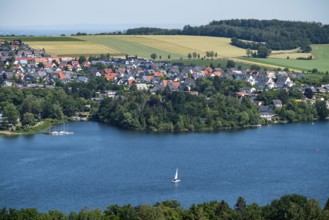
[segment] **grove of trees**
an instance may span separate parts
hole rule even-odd
[[[18,209],[11,208],[7,209],[6,208],[0,209],[0,219],[5,220],[18,220],[22,219],[35,220],[121,220],[175,220],[181,219],[185,220],[208,219],[223,219],[227,220],[231,219],[240,220],[288,220],[292,219],[305,220],[325,220],[329,219],[329,199],[323,209],[317,200],[300,195],[294,194],[284,196],[273,201],[269,204],[262,206],[255,203],[247,204],[243,197],[239,197],[234,207],[232,209],[226,201],[213,201],[196,204],[191,205],[188,209],[184,209],[180,203],[174,200],[159,202],[153,205],[145,205],[133,206],[128,204],[123,206],[115,205],[108,206],[103,212],[101,209],[90,209],[85,208],[77,212],[71,212],[67,214],[57,210],[51,210],[45,213],[40,212],[36,209],[32,208]]]
[[[240,102],[234,95],[240,88],[249,84],[240,81],[236,81],[223,78],[217,76],[213,78],[201,79],[196,81],[196,88],[202,95],[197,96],[192,95],[188,92],[170,92],[169,86],[156,94],[152,94],[149,92],[136,91],[128,93],[123,96],[116,99],[106,98],[100,104],[98,113],[98,117],[100,121],[109,123],[126,129],[139,130],[164,131],[183,131],[206,130],[215,130],[229,128],[245,127],[259,124],[261,120],[259,116],[257,107],[251,104],[250,100],[247,97]]]

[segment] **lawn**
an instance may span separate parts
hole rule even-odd
[[[328,44],[324,45],[312,45],[312,52],[315,59],[311,60],[304,60],[288,59],[266,58],[268,59],[253,58],[249,58],[244,60],[250,61],[257,62],[265,64],[275,65],[284,67],[288,67],[288,68],[301,70],[308,71],[312,70],[314,68],[318,69],[318,71],[324,72],[329,71],[329,45]]]
[[[85,41],[27,41],[26,44],[30,45],[30,47],[37,49],[42,49],[44,48],[47,54],[66,55],[74,56],[85,55],[94,55],[105,54],[109,53],[113,55],[123,55],[119,51],[97,44]]]

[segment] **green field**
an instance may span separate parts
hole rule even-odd
[[[315,68],[319,71],[324,72],[329,71],[329,46],[328,44],[326,45],[312,45],[312,52],[314,55],[315,59],[311,60],[300,60],[290,59],[286,59],[266,58],[268,59],[254,58],[245,59],[243,60],[258,62],[260,63],[273,65],[285,67],[293,69],[303,70],[305,71],[309,71]]]
[[[149,58],[152,53],[156,53],[158,57],[158,59],[160,55],[162,59],[167,59],[168,55],[170,55],[172,59],[178,59],[181,57],[186,59],[187,55],[175,53],[169,50],[162,50],[156,47],[152,47],[146,44],[141,43],[137,41],[133,41],[130,36],[82,36],[76,38],[82,40],[92,43],[105,46],[106,47],[120,52],[125,55],[126,54],[131,55],[129,56],[134,56],[136,55],[140,57]]]
[[[155,53],[163,59],[166,59],[170,53],[171,59],[179,59],[181,58],[186,59],[188,54],[195,52],[202,57],[206,55],[206,51],[213,51],[217,53],[219,58],[239,57],[245,55],[245,50],[243,49],[232,46],[229,38],[214,37],[196,36],[189,36],[175,35],[171,36],[167,35],[140,35],[136,36],[124,35],[100,35],[96,36],[80,36],[75,38],[99,44],[119,51],[125,54],[132,55],[137,55],[141,57],[149,58],[151,53]]]

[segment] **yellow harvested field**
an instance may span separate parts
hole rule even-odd
[[[159,50],[164,51],[170,54],[179,54],[187,57],[187,54],[195,52],[203,56],[206,54],[206,51],[212,51],[217,52],[218,56],[222,58],[239,57],[247,55],[245,49],[238,48],[230,44],[231,40],[230,38],[200,36],[169,35],[103,35],[97,36],[85,36],[75,37],[75,38],[92,42],[98,43],[107,46],[113,47],[120,51],[121,50],[125,47],[126,51],[121,51],[130,54],[140,54],[140,52],[133,51],[129,51],[128,45],[132,46],[133,45],[141,49],[140,45],[141,46],[145,47],[144,50],[150,50],[153,48]],[[129,43],[126,45],[122,45],[123,42]]]
[[[202,53],[202,51],[196,50],[192,50],[192,48],[166,41],[161,39],[156,36],[151,37],[149,36],[145,36],[141,35],[143,36],[122,36],[121,39],[132,42],[134,42],[165,51],[168,51],[174,53],[186,55],[189,53],[193,52]],[[170,38],[173,36],[169,36]]]
[[[24,42],[27,44],[31,47],[37,49],[45,49],[47,54],[66,55],[81,55],[102,54],[108,54],[106,53],[115,54],[120,54],[120,52],[111,48],[102,45],[89,42],[85,41],[31,41],[29,42]]]
[[[26,41],[32,48],[40,49],[44,48],[48,54],[65,55],[96,55],[109,53],[113,56],[133,55],[137,54],[142,57],[149,58],[151,53],[155,53],[159,56],[166,57],[170,54],[172,59],[177,59],[181,57],[186,59],[188,54],[195,52],[201,55],[201,57],[205,56],[206,51],[213,51],[217,53],[219,58],[237,58],[246,56],[246,50],[231,45],[231,38],[199,36],[169,35],[92,35],[88,36],[79,36],[73,37],[83,41]],[[292,49],[294,50],[276,51],[272,51],[270,58],[281,58],[286,59],[288,55],[290,59],[295,59],[299,57],[307,57],[312,54],[306,53],[297,53],[299,49]]]
[[[162,35],[158,36],[152,35],[147,36],[142,36],[146,38],[154,39],[172,44],[176,45],[181,47],[188,48],[189,51],[184,51],[185,53],[194,52],[200,53],[204,56],[206,51],[212,51],[217,52],[219,57],[238,57],[247,55],[245,49],[235,47],[230,44],[231,40],[230,38],[215,37],[197,36],[180,36],[176,35],[168,36]]]

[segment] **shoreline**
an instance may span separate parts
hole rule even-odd
[[[127,131],[131,131],[145,133],[163,134],[178,133],[193,133],[197,132],[201,133],[208,132],[215,133],[213,132],[230,131],[236,131],[255,128],[259,128],[263,126],[270,125],[280,125],[300,123],[310,123],[314,124],[316,122],[322,122],[321,120],[303,121],[289,122],[283,121],[285,122],[267,123],[263,124],[251,125],[240,127],[225,127],[218,129],[208,129],[190,130],[186,129],[178,131],[172,130],[162,130],[140,129],[127,129],[104,122],[91,120],[86,121],[92,121],[103,124],[107,125],[112,126],[121,130]],[[31,135],[43,133],[59,123],[54,122],[48,119],[47,120],[39,122],[35,125],[25,130],[18,131],[0,130],[0,137],[3,136],[11,137],[12,136]],[[68,122],[86,122],[85,120],[71,121]],[[324,121],[325,123],[328,119]]]
[[[53,123],[49,120],[45,120],[39,122],[35,125],[19,131],[1,130],[0,132],[0,136],[14,136],[27,135],[31,135],[39,133],[42,133],[42,131],[46,130],[52,127],[53,125]]]

